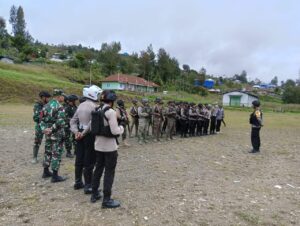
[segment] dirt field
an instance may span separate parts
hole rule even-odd
[[[130,148],[120,149],[116,177],[113,189],[113,196],[122,202],[122,207],[114,210],[102,210],[99,203],[91,204],[88,196],[84,195],[82,190],[78,191],[73,190],[74,174],[74,160],[64,158],[62,162],[61,174],[70,176],[66,182],[55,184],[41,178],[42,170],[41,164],[42,149],[39,154],[40,164],[31,165],[33,134],[33,126],[31,118],[31,106],[17,106],[5,105],[0,107],[0,176],[0,225],[123,225],[268,225],[300,225],[300,115],[294,114],[265,113],[265,126],[262,130],[262,154],[252,155],[247,153],[250,148],[250,129],[248,123],[248,113],[235,111],[225,112],[228,127],[223,128],[223,133],[218,135],[196,138],[178,139],[172,142],[142,146],[138,145],[135,140],[129,141],[134,145]]]

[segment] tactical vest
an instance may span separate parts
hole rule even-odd
[[[261,127],[261,124],[257,118],[255,112],[256,114],[256,109],[254,112],[250,114],[249,122],[250,124],[255,126],[256,127]],[[263,115],[261,111],[262,110],[257,110],[260,111],[261,119],[261,120],[263,119]]]
[[[115,138],[119,136],[117,135],[113,135],[111,132],[111,130],[109,124],[105,126],[104,121],[105,119],[108,123],[108,120],[106,116],[105,117],[105,112],[112,108],[110,107],[106,107],[103,109],[102,109],[99,107],[94,110],[96,111],[92,111],[91,116],[91,134],[98,136],[102,136],[106,137]]]

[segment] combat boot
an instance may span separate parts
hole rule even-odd
[[[67,151],[66,156],[68,158],[73,158],[74,157],[71,152],[72,151]]]
[[[80,166],[76,166],[75,164],[75,180],[74,189],[77,190],[84,188],[84,185],[82,181],[82,167]]]
[[[53,183],[62,182],[66,180],[68,178],[63,177],[58,175],[58,171],[57,170],[53,170],[53,173],[51,181]]]
[[[84,194],[92,194],[92,189],[91,184],[86,184],[84,187]]]
[[[53,176],[53,173],[50,172],[48,167],[45,167],[44,170],[42,177],[43,178],[45,179]]]
[[[76,180],[74,184],[74,190],[78,190],[84,188],[84,186],[83,182],[79,179],[80,180]]]
[[[98,191],[96,193],[92,193],[90,201],[92,202],[90,203],[95,203],[96,201],[101,199],[102,197],[101,193]]]
[[[120,207],[120,203],[119,201],[108,198],[105,198],[102,203],[102,208],[116,208]]]
[[[37,157],[39,148],[39,146],[34,145],[33,150],[33,158],[31,162],[34,164],[38,163]]]

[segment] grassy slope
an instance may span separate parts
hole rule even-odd
[[[37,95],[40,90],[46,90],[50,91],[54,88],[63,88],[67,94],[73,93],[81,96],[81,91],[83,87],[83,84],[88,84],[89,78],[89,73],[68,67],[64,65],[58,64],[32,65],[13,65],[0,63],[0,103],[16,103],[20,102],[31,103],[37,98]],[[197,95],[180,92],[171,91],[166,95],[162,95],[162,93],[149,94],[145,94],[150,100],[154,100],[158,96],[162,96],[165,101],[170,100],[176,100],[200,103],[219,103],[223,100],[221,95],[211,94],[204,97]],[[300,112],[300,105],[283,105],[280,99],[272,97],[260,97],[264,109],[274,111],[285,111]],[[144,97],[144,94],[123,91],[118,93],[119,97],[127,101],[133,98],[140,98]],[[93,83],[98,84],[102,77],[98,75],[93,75],[92,78]]]
[[[50,91],[54,88],[63,88],[66,93],[74,93],[80,96],[84,84],[89,82],[89,74],[81,71],[57,64],[49,65],[12,65],[0,63],[0,102],[7,102],[11,103],[20,102],[32,103],[36,98],[37,95],[40,90],[46,90]],[[162,95],[164,100],[169,100],[173,99],[185,101],[193,102],[213,103],[221,101],[221,96],[217,95],[210,95],[206,97],[201,97],[198,95],[193,95],[182,92],[170,92],[166,95]],[[126,100],[134,98],[141,98],[145,95],[126,91],[124,92],[119,92],[118,95]],[[161,96],[161,93],[146,95],[150,100],[154,100],[157,96]],[[101,77],[93,75],[93,81],[97,84]]]

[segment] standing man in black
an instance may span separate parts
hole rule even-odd
[[[252,102],[252,106],[254,110],[250,116],[250,120],[249,121],[251,125],[251,141],[253,149],[248,153],[259,153],[260,151],[260,130],[263,125],[263,117],[262,112],[260,108],[260,102],[257,100],[256,100]]]
[[[95,109],[98,105],[99,97],[102,91],[98,86],[92,85],[93,86],[83,88],[83,96],[87,99],[79,105],[74,115],[70,121],[70,127],[71,131],[75,134],[76,144],[75,172],[75,180],[74,189],[76,190],[84,188],[84,194],[92,194],[92,177],[95,164],[96,154],[94,145],[95,137],[90,133],[86,133],[84,137],[82,133],[85,129],[87,129],[91,120],[91,114]],[[84,177],[84,182],[83,184],[82,177],[82,173]]]

